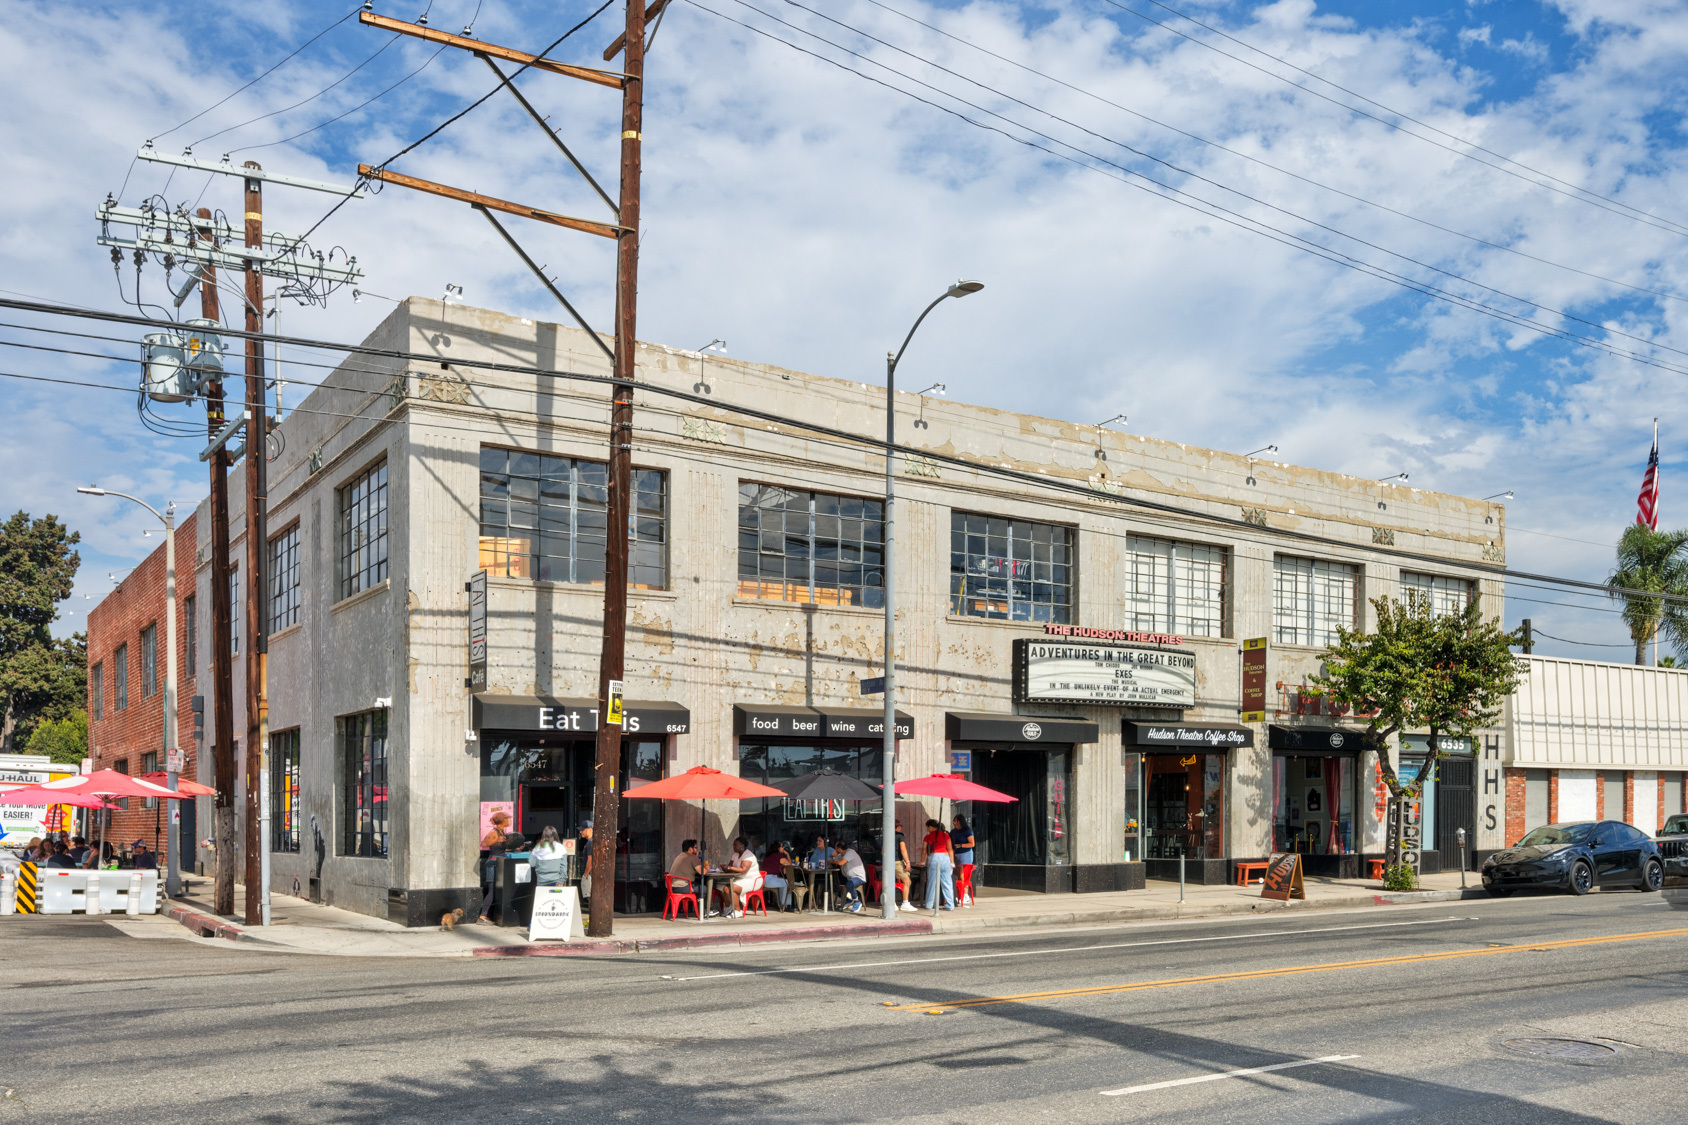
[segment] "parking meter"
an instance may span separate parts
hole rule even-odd
[[[1456,841],[1460,856],[1461,887],[1465,888],[1466,856],[1466,842],[1467,836],[1465,828],[1459,826],[1456,830]]]

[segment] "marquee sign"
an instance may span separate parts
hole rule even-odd
[[[1021,703],[1072,703],[1194,708],[1196,659],[1192,652],[1149,647],[1028,639],[1014,641],[1014,698]]]

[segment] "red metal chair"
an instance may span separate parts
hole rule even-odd
[[[689,903],[694,911],[695,916],[701,917],[699,900],[695,890],[682,894],[676,893],[672,887],[674,876],[667,872],[664,876],[667,893],[667,898],[662,915],[664,919],[669,918],[672,910],[672,917],[677,920],[681,908]]]
[[[751,889],[745,892],[742,897],[742,908],[747,915],[752,912],[753,907],[759,907],[763,916],[767,916],[764,894],[764,884],[765,876],[759,870]]]
[[[972,878],[976,864],[962,864],[956,880],[956,902],[958,906],[968,904],[972,899]]]
[[[865,889],[870,900],[876,902],[881,898],[883,889],[880,868],[876,866],[867,866],[868,879]],[[901,897],[906,899],[908,892],[908,882],[906,878],[896,880],[896,886]]]

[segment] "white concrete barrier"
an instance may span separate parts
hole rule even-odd
[[[16,912],[16,896],[17,880],[15,872],[8,868],[0,876],[0,915],[10,915]]]
[[[127,872],[115,871],[102,872],[44,868],[39,871],[41,886],[41,914],[67,914],[81,912],[92,914],[153,914],[158,912],[158,871],[152,870]]]

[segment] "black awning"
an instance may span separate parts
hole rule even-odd
[[[1307,754],[1357,754],[1364,749],[1363,732],[1353,729],[1307,726],[1288,726],[1273,724],[1268,726],[1268,743],[1271,748]]]
[[[827,706],[818,706],[812,709],[822,717],[823,736],[831,738],[853,738],[868,737],[884,739],[884,711],[879,708],[851,708]],[[907,739],[913,737],[913,719],[907,713],[896,711],[896,739]]]
[[[1175,722],[1161,723],[1126,719],[1121,725],[1125,745],[1147,748],[1164,747],[1175,749],[1205,749],[1217,751],[1254,746],[1254,731],[1250,728],[1233,724],[1210,724]]]
[[[745,704],[734,706],[734,733],[739,736],[768,737],[792,737],[810,739],[822,737],[823,721],[819,713],[805,706]]]
[[[479,694],[473,697],[473,725],[480,731],[591,733],[597,731],[599,706],[596,700],[583,698],[560,698],[526,695]],[[689,733],[689,710],[679,703],[668,701],[625,700],[623,734],[644,736]]]
[[[1079,719],[1061,716],[1020,715],[986,712],[947,712],[945,716],[945,739],[952,742],[1004,742],[1023,743],[1031,746],[1048,744],[1057,745],[1098,742],[1099,730],[1098,724]]]

